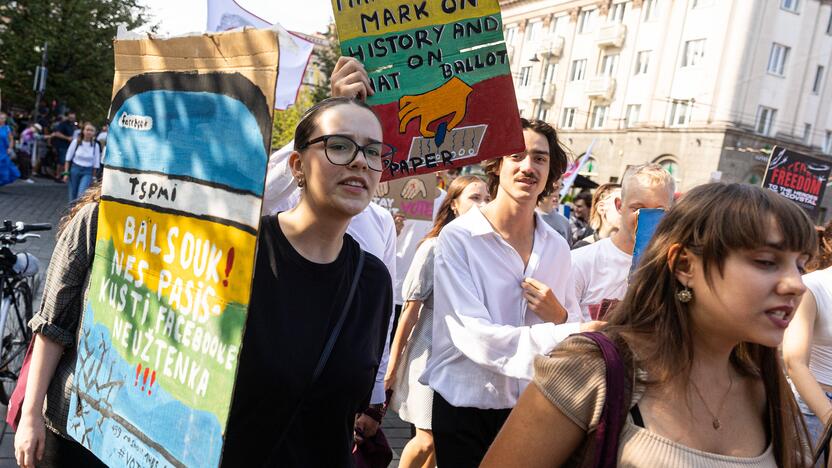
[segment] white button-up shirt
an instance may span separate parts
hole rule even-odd
[[[435,251],[434,317],[432,350],[425,371],[420,380],[428,385],[454,406],[487,409],[502,409],[514,407],[520,394],[533,377],[533,357],[550,352],[563,339],[579,331],[580,309],[574,295],[569,248],[565,240],[537,215],[532,252],[525,266],[518,252],[497,233],[479,209],[473,207],[465,214],[444,227],[440,234]],[[559,325],[544,321],[530,309],[523,295],[521,283],[525,277],[532,277],[547,285],[568,312],[567,323]]]

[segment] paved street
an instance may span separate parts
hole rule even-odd
[[[31,240],[19,246],[18,251],[27,251],[37,256],[41,263],[42,271],[45,272],[55,243],[55,229],[60,219],[66,213],[66,205],[67,190],[65,185],[56,183],[46,179],[35,178],[35,184],[27,184],[20,181],[0,188],[0,220],[9,219],[13,221],[36,222],[47,222],[53,224],[53,230],[41,233],[42,239]],[[394,460],[390,467],[397,467],[400,451],[410,437],[410,427],[398,419],[394,413],[390,413],[384,422],[383,429],[394,451]],[[14,461],[13,448],[13,434],[5,433],[0,440],[0,468],[9,468],[17,466]],[[40,295],[36,296],[36,310],[39,305]],[[5,408],[0,407],[5,415]]]

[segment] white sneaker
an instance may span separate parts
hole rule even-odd
[[[33,179],[29,178],[28,179],[24,179],[24,182],[28,184],[32,184],[36,182]]]

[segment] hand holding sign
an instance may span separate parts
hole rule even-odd
[[[370,84],[368,76],[363,64],[354,58],[342,56],[338,60],[330,78],[331,86],[331,95],[334,97],[344,97],[355,98],[362,101],[374,94]]]
[[[408,180],[402,189],[401,196],[403,199],[410,200],[414,198],[418,195],[422,198],[426,198],[427,194],[427,189],[423,180],[417,178],[413,178]]]
[[[425,137],[434,137],[437,133],[427,129],[430,124],[446,116],[453,114],[452,118],[446,127],[446,131],[453,129],[463,120],[467,109],[467,99],[472,91],[471,87],[457,77],[453,77],[441,86],[437,88],[420,95],[404,96],[399,100],[399,115],[400,124],[399,129],[400,133],[405,133],[408,124],[412,119],[420,118],[420,134]]]

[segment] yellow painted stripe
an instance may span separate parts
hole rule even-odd
[[[233,227],[194,218],[160,213],[115,202],[102,201],[99,208],[98,241],[112,240],[120,261],[119,265],[125,269],[121,275],[129,274],[136,281],[140,281],[151,291],[169,298],[178,279],[185,283],[191,280],[195,288],[213,290],[210,307],[217,305],[222,311],[227,303],[248,304],[257,237]],[[228,253],[233,246],[235,252],[232,267],[226,276]],[[160,275],[164,278],[160,287]]]
[[[413,0],[407,1],[395,0],[331,0],[341,42],[364,36],[372,36],[398,32],[440,24],[445,24],[476,17],[497,14],[501,11],[497,0]],[[416,14],[423,11],[427,14]]]

